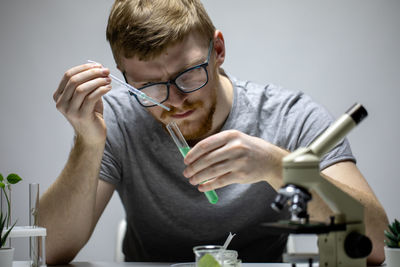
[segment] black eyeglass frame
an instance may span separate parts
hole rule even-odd
[[[208,83],[209,79],[208,71],[207,70],[207,66],[209,65],[209,61],[211,53],[213,49],[213,40],[210,41],[210,42],[208,54],[207,58],[205,62],[194,66],[187,69],[183,71],[178,74],[173,78],[168,81],[164,82],[161,82],[151,83],[142,87],[136,89],[141,90],[142,90],[148,87],[156,85],[162,84],[167,86],[167,94],[165,99],[161,101],[158,103],[162,103],[168,100],[169,96],[170,86],[171,84],[175,85],[180,92],[185,93],[191,93],[198,90],[202,88]],[[186,91],[179,87],[176,83],[176,79],[185,73],[198,68],[202,68],[204,69],[206,74],[206,78],[207,78],[204,84],[197,88],[189,91]],[[129,94],[134,96],[138,102],[138,103],[144,107],[152,107],[157,106],[154,104],[146,105],[142,103],[139,99],[137,95],[129,91]],[[125,72],[122,72],[123,76],[125,80],[125,82],[129,84],[126,77]]]

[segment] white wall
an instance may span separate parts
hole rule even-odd
[[[387,211],[390,219],[400,218],[400,210],[397,205],[400,182],[398,173],[399,127],[400,71],[400,1],[352,0],[322,1],[282,1],[262,0],[256,1],[208,0],[203,2],[215,24],[224,33],[227,49],[226,70],[239,77],[256,81],[276,83],[292,89],[301,89],[325,106],[337,117],[356,101],[365,105],[370,115],[364,122],[349,135],[353,150],[358,159],[358,165]],[[0,173],[18,172],[25,180],[14,187],[13,196],[14,218],[18,218],[18,225],[26,225],[28,221],[28,183],[40,182],[42,192],[48,188],[63,168],[71,146],[73,132],[67,121],[55,108],[52,96],[65,70],[88,59],[96,60],[111,68],[112,72],[117,73],[108,44],[105,39],[105,28],[112,0],[61,1],[47,0],[0,0]],[[124,215],[118,196],[114,195],[89,243],[77,256],[77,260],[112,260],[116,225]],[[12,245],[16,247],[16,260],[27,259],[27,241],[15,240]]]

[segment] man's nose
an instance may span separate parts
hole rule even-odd
[[[180,106],[185,100],[188,96],[188,94],[186,93],[181,92],[176,86],[175,84],[170,84],[169,95],[167,102],[170,104],[174,106]]]

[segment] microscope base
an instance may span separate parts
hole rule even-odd
[[[366,257],[362,258],[350,258],[347,254],[345,250],[345,242],[346,238],[350,233],[355,232],[362,233],[363,229],[362,224],[348,224],[346,231],[331,232],[326,234],[318,234],[318,246],[320,258],[319,262],[319,266],[332,267],[363,267],[367,266],[366,261]]]
[[[354,232],[364,234],[364,227],[362,223],[346,224],[327,224],[318,222],[300,223],[292,221],[280,221],[273,223],[265,223],[261,225],[265,230],[272,234],[292,233],[293,234],[318,234],[319,266],[328,267],[366,267],[366,257],[360,258],[353,258],[349,257],[345,250],[345,241],[349,234]],[[351,251],[359,249],[351,247]]]

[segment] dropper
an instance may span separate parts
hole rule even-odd
[[[222,249],[226,250],[231,241],[236,234],[232,234],[231,231],[228,236],[228,237],[223,245]]]
[[[110,73],[109,75],[114,81],[128,89],[128,90],[136,95],[141,98],[151,102],[154,104],[159,106],[163,108],[168,111],[171,109],[148,96],[143,92],[139,90],[127,83],[121,80],[112,74]],[[87,60],[88,62],[93,63],[98,63],[98,62],[90,60]]]

